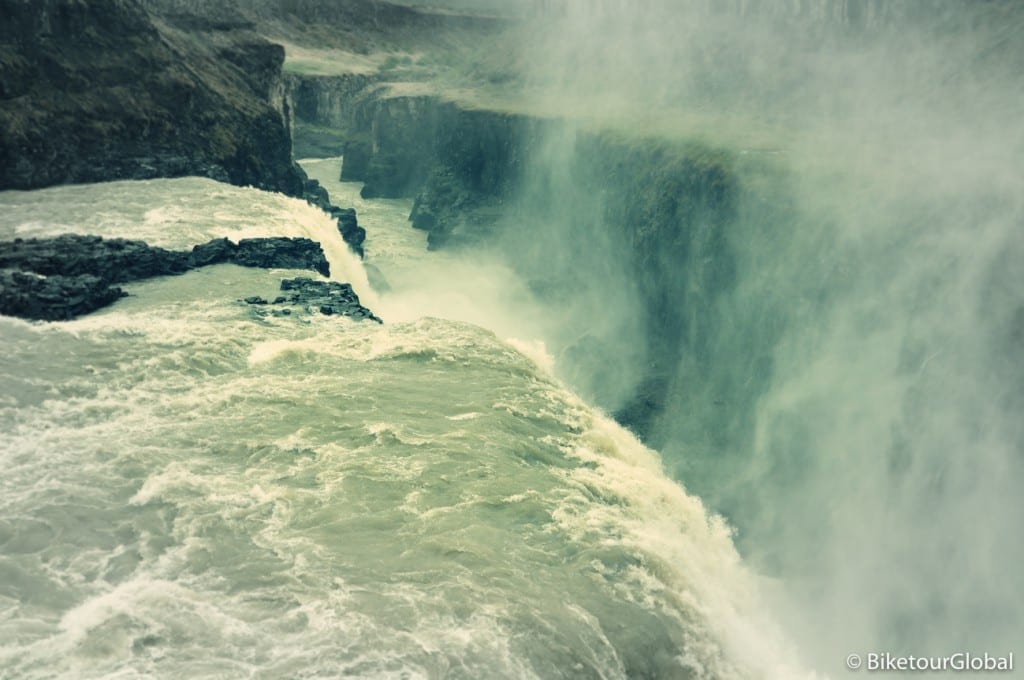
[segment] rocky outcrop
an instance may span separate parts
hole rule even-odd
[[[581,248],[581,258],[592,257],[585,251],[607,247],[621,248],[623,267],[641,306],[638,316],[644,330],[646,369],[633,397],[617,409],[616,418],[640,434],[649,436],[656,417],[662,413],[670,390],[682,380],[693,381],[711,369],[714,307],[733,288],[736,278],[736,259],[728,238],[736,231],[742,190],[733,158],[728,153],[697,145],[675,144],[661,140],[628,140],[609,135],[588,134],[577,137],[571,157],[570,171],[583,192],[590,194],[597,211],[593,222],[601,226],[593,242]],[[749,394],[757,395],[757,385],[750,383]]]
[[[364,182],[361,194],[364,198],[416,197],[411,219],[414,227],[428,231],[430,248],[477,238],[499,219],[518,186],[529,153],[557,122],[509,113],[471,109],[431,96],[404,96],[392,94],[387,85],[370,82],[360,91],[355,80],[333,94],[344,101],[334,107],[348,117],[341,126],[346,135],[341,180]],[[307,90],[325,86],[320,79],[300,78]]]
[[[213,264],[229,263],[250,267],[314,270],[326,277],[330,274],[329,265],[319,244],[308,239],[282,237],[243,239],[236,244],[226,239],[217,239],[194,247],[191,252],[173,251],[151,246],[141,241],[69,234],[47,239],[22,239],[0,244],[0,314],[36,320],[67,320],[109,305],[125,294],[115,284],[141,280],[158,276],[181,274],[192,269]]]
[[[287,88],[293,114],[293,145],[295,158],[323,158],[346,154],[346,142],[350,137],[348,127],[354,116],[355,103],[360,93],[376,80],[377,75],[349,74],[337,76],[313,76],[289,74],[287,78]]]
[[[580,363],[579,376],[601,376],[600,365],[622,364],[621,347],[631,344],[635,365],[625,372],[641,376],[630,394],[603,395],[601,382],[614,383],[616,379],[585,378],[594,385],[577,385],[641,434],[648,434],[681,370],[700,372],[711,356],[712,312],[717,300],[733,286],[736,266],[728,237],[738,218],[741,188],[730,155],[697,145],[580,129],[565,121],[463,107],[433,96],[401,96],[379,82],[359,92],[350,91],[351,101],[341,107],[351,115],[345,126],[355,157],[346,150],[343,178],[364,181],[363,196],[414,197],[411,225],[428,232],[429,248],[479,244],[497,245],[538,294],[572,306],[574,291],[589,289],[586,296],[618,296],[615,288],[628,287],[636,302],[624,327],[640,328],[641,348],[631,338],[583,336],[577,346],[566,349],[563,364]],[[606,282],[583,281],[566,260],[609,264]]]
[[[282,76],[284,49],[235,26],[198,21],[184,27],[153,19],[136,0],[81,2],[70,0],[0,0],[0,65],[0,189],[30,189],[57,184],[194,175],[301,196],[302,174],[292,161],[288,113]]]
[[[258,313],[260,308],[268,306],[274,307],[274,312],[280,315],[290,315],[293,308],[299,308],[308,311],[314,311],[327,316],[343,316],[363,320],[370,320],[380,323],[384,323],[368,309],[362,306],[350,284],[330,281],[319,281],[306,278],[297,278],[282,280],[279,288],[288,294],[280,296],[271,302],[259,297],[246,298],[245,303],[256,306]],[[282,304],[288,307],[281,308]]]
[[[74,276],[89,275],[108,284],[128,282],[156,276],[179,274],[190,269],[188,253],[172,251],[149,245],[142,241],[122,239],[107,239],[97,236],[66,234],[54,238],[20,239],[0,245],[0,268],[21,270],[47,276]]]
[[[351,208],[339,208],[332,206],[328,210],[336,220],[338,225],[338,229],[344,241],[349,244],[350,248],[362,258],[364,255],[363,244],[366,238],[366,231],[358,225],[357,217],[355,209]]]
[[[336,221],[339,233],[350,248],[354,252],[361,258],[364,256],[363,244],[366,237],[366,230],[359,226],[355,209],[351,208],[340,208],[331,204],[328,192],[321,186],[317,180],[306,178],[304,182],[304,191],[303,195],[306,201],[331,215]]]
[[[416,197],[411,219],[414,227],[427,231],[430,248],[481,239],[501,217],[516,189],[523,170],[525,155],[556,122],[510,113],[468,109],[433,96],[396,94],[377,75],[315,76],[289,75],[296,130],[324,131],[344,156],[340,179],[363,182],[362,197]],[[361,254],[365,232],[343,211],[331,206],[322,188],[309,181],[305,197],[339,219],[339,231],[355,252]]]
[[[357,147],[362,137],[367,140],[368,158],[361,173],[349,168],[342,168],[345,176],[365,182],[362,194],[365,198],[414,196],[437,171],[448,171],[450,181],[464,185],[467,193],[479,196],[503,196],[511,191],[523,167],[523,152],[537,136],[546,121],[516,114],[470,109],[431,96],[396,96],[383,92],[357,102],[351,132]]]
[[[111,286],[106,282],[92,275],[66,276],[45,276],[30,272],[0,269],[0,315],[11,316],[34,320],[68,320],[111,304],[126,294],[120,288]]]
[[[235,244],[225,238],[195,246],[188,256],[188,265],[192,268],[213,264],[230,263],[248,267],[262,268],[311,269],[326,277],[330,276],[329,264],[319,244],[309,239],[275,237],[244,239]]]

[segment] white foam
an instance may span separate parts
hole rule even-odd
[[[446,419],[453,421],[460,421],[473,420],[480,417],[482,414],[478,412],[467,412],[451,416],[446,416]]]
[[[659,457],[618,424],[597,412],[590,415],[590,424],[568,454],[597,465],[575,469],[571,477],[591,489],[600,489],[605,498],[619,502],[564,505],[555,515],[567,531],[579,537],[605,533],[608,527],[616,527],[616,539],[659,560],[658,577],[644,571],[631,572],[642,586],[639,591],[652,594],[664,588],[701,615],[702,625],[709,627],[699,644],[689,645],[691,655],[703,645],[704,653],[697,658],[687,658],[686,664],[717,677],[745,677],[746,672],[760,671],[770,678],[786,679],[819,677],[798,667],[796,653],[768,612],[759,594],[757,578],[745,569],[733,545],[731,531],[722,518],[709,514],[699,499],[686,493],[683,488],[663,474]],[[720,658],[716,647],[719,641],[728,653]]]

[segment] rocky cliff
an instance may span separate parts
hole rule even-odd
[[[296,106],[297,119],[334,125],[336,112],[345,112],[336,123],[345,136],[344,180],[364,181],[363,197],[413,197],[412,226],[427,231],[430,248],[477,246],[498,248],[540,296],[557,300],[560,306],[621,318],[611,322],[582,318],[566,322],[579,328],[579,338],[565,343],[562,367],[576,377],[576,385],[640,433],[649,435],[669,391],[684,370],[694,376],[711,358],[715,348],[709,346],[714,304],[733,284],[736,266],[729,239],[744,218],[740,206],[750,201],[731,154],[698,145],[577,127],[568,121],[471,108],[432,95],[400,95],[401,90],[380,82],[344,89],[333,79],[305,78],[300,90],[310,102],[331,102],[325,106]],[[579,263],[606,273],[599,282],[581,273]],[[633,378],[626,388],[608,367],[616,367]],[[764,376],[750,382],[751,400]]]
[[[344,101],[330,108],[344,112],[339,127],[345,134],[342,180],[364,182],[363,198],[416,197],[411,217],[414,227],[428,231],[431,248],[455,242],[476,240],[501,217],[515,193],[532,151],[540,145],[546,131],[558,127],[558,121],[505,112],[468,108],[436,96],[395,94],[388,84],[370,82],[361,89],[355,87],[339,93],[332,79],[303,78],[303,90],[325,90]],[[330,122],[320,112],[315,120]],[[310,114],[303,110],[300,121]]]
[[[282,76],[284,50],[235,25],[194,19],[185,26],[153,17],[135,0],[98,0],[86,3],[69,0],[0,0],[0,145],[0,188],[28,189],[57,184],[123,179],[196,175],[300,196],[303,190],[301,170],[292,163],[288,113]]]
[[[228,263],[246,267],[313,270],[326,277],[330,275],[330,266],[319,243],[307,239],[278,237],[241,239],[237,244],[223,237],[194,247],[191,251],[170,251],[135,240],[66,234],[55,238],[23,239],[0,243],[0,314],[35,320],[69,320],[109,305],[126,295],[116,284],[138,281],[160,276],[178,275],[200,267]],[[329,308],[322,313],[377,319],[359,304],[349,285],[344,300],[322,301],[316,295],[305,301]],[[312,282],[307,288],[323,288],[326,292],[342,285],[335,282]],[[250,298],[251,305],[261,298]]]
[[[295,158],[324,158],[342,155],[349,136],[349,124],[354,119],[356,102],[360,93],[364,91],[377,79],[375,75],[351,74],[336,76],[302,76],[295,74],[287,74],[287,94],[293,114],[293,145]]]

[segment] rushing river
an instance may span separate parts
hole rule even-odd
[[[361,263],[347,251],[329,217],[299,200],[199,179],[124,182],[0,194],[0,239],[74,232],[144,239],[154,245],[182,248],[219,236],[306,235],[323,243],[336,279],[348,281],[385,325],[317,315],[260,316],[241,298],[273,295],[279,281],[296,272],[252,270],[226,265],[126,286],[131,296],[98,313],[67,323],[31,323],[0,317],[0,678],[625,678],[791,678],[800,676],[759,595],[765,588],[740,562],[727,527],[663,473],[660,458],[552,378],[542,344],[544,317],[509,272],[425,251],[423,235],[408,228],[405,201],[358,201],[357,186],[328,182],[337,175],[338,159],[306,163],[311,175],[323,178],[336,205],[355,204],[368,233],[367,258],[390,286],[373,292]]]

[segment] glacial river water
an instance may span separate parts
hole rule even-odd
[[[311,174],[324,180],[336,205],[354,204],[368,233],[367,262],[377,267],[391,288],[373,292],[361,263],[346,250],[329,216],[298,200],[198,179],[122,182],[0,194],[0,237],[48,235],[69,231],[145,239],[155,245],[182,248],[211,238],[274,235],[310,236],[325,245],[335,279],[349,281],[385,325],[315,315],[259,316],[241,298],[273,294],[280,279],[297,274],[221,265],[179,276],[128,285],[131,296],[98,313],[68,323],[32,323],[0,317],[0,678],[793,678],[801,675],[761,600],[761,585],[739,560],[727,527],[663,473],[659,456],[552,378],[542,342],[544,319],[511,273],[425,251],[423,235],[408,228],[406,201],[358,201],[358,185],[339,185],[337,159],[305,163]]]

